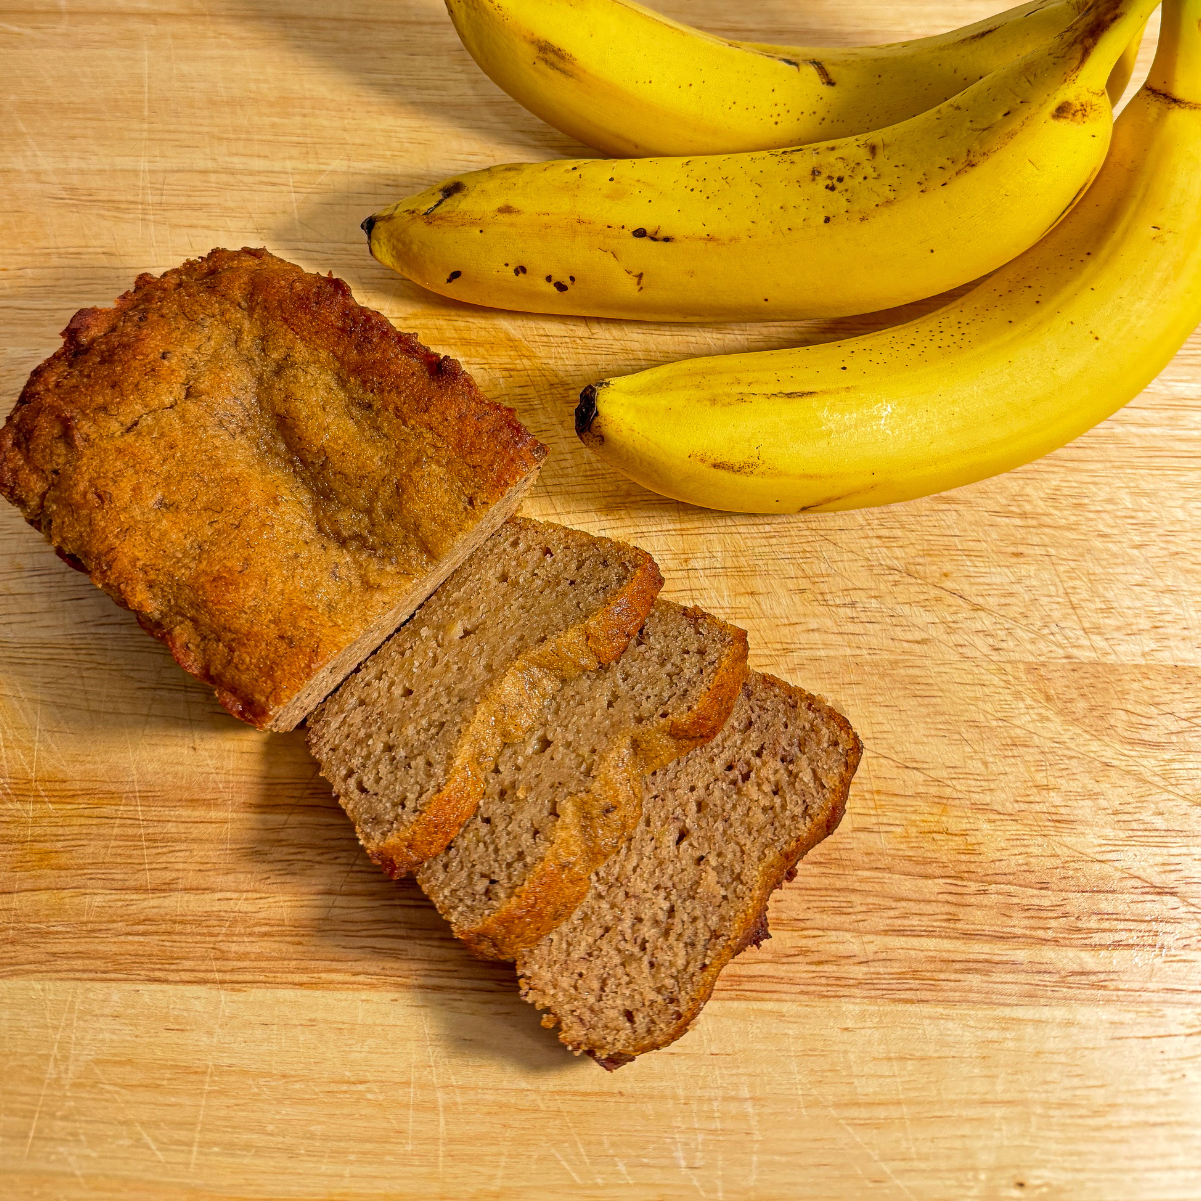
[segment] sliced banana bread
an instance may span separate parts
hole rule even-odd
[[[838,826],[861,751],[860,741],[844,718],[820,699],[769,676],[752,673],[728,723],[715,740],[658,772],[649,780],[640,822],[630,840],[593,875],[588,896],[565,923],[517,957],[524,997],[546,1013],[544,1026],[560,1025],[560,1040],[577,1053],[585,1051],[610,1070],[645,1052],[668,1045],[685,1032],[711,994],[718,974],[736,954],[768,937],[765,911],[770,893],[793,875],[799,859]]]
[[[404,875],[443,849],[475,809],[502,744],[522,737],[539,717],[544,702],[568,680],[617,659],[642,624],[663,582],[653,558],[638,548],[557,525],[513,517],[451,576],[420,610],[314,714],[309,723],[309,745],[371,856],[393,877]]]
[[[658,600],[639,633],[614,665],[575,679],[555,694],[524,737],[505,746],[485,778],[484,795],[476,810],[444,852],[428,861],[417,873],[418,881],[469,948],[483,958],[512,959],[520,948],[535,943],[570,915],[587,893],[589,875],[619,848],[639,819],[645,776],[713,737],[728,718],[746,676],[747,634],[700,610]]]

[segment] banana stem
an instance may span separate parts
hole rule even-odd
[[[1116,63],[1108,79],[1106,88],[1111,104],[1115,106],[1120,102],[1130,82],[1137,64],[1138,57],[1145,34],[1146,24],[1144,24],[1127,47]]]
[[[1159,5],[1159,0],[1099,0],[1081,14],[1059,37],[1067,45],[1079,44],[1083,36],[1085,45],[1092,43],[1081,75],[1085,78],[1097,76],[1106,81],[1140,29]],[[1095,23],[1098,27],[1095,33],[1087,27]]]
[[[1164,0],[1159,41],[1155,58],[1147,82],[1147,88],[1190,106],[1201,104],[1201,0]]]

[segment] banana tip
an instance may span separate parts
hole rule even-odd
[[[376,222],[376,218],[373,214],[362,220],[360,227],[366,234],[369,242],[371,234]]]
[[[597,414],[597,406],[596,402],[597,390],[595,385],[590,384],[582,390],[575,412],[575,432],[582,440],[589,434],[593,422]]]

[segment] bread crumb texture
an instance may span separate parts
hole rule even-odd
[[[476,811],[444,853],[423,865],[417,880],[471,951],[486,958],[511,959],[567,918],[588,892],[590,874],[623,844],[640,817],[644,775],[715,736],[731,712],[747,672],[747,634],[701,610],[657,600],[641,630],[613,665],[576,677],[555,694],[525,736],[504,747],[484,781],[483,795]]]
[[[393,877],[406,874],[443,849],[476,807],[504,744],[522,737],[540,718],[544,704],[565,682],[615,659],[638,631],[663,582],[655,562],[644,550],[557,525],[514,517],[473,553],[401,629],[324,703],[309,722],[309,744],[369,853]]]
[[[546,452],[508,409],[486,400],[462,368],[354,301],[344,281],[306,272],[260,249],[218,250],[157,277],[143,274],[113,308],[80,310],[63,333],[64,346],[34,370],[0,436],[0,492],[66,557],[166,644],[182,667],[212,685],[230,713],[260,728],[432,572],[499,501],[537,468]]]
[[[649,777],[640,818],[631,838],[593,875],[588,895],[568,920],[517,958],[524,997],[546,1012],[543,1025],[560,1025],[560,1039],[577,1053],[586,1052],[611,1069],[641,1054],[667,1045],[685,1033],[712,992],[718,974],[735,955],[767,938],[766,908],[771,892],[791,877],[800,858],[838,826],[861,753],[860,741],[844,718],[819,698],[768,676],[752,672],[725,727],[715,739]]]

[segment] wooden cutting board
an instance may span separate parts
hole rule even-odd
[[[0,11],[2,388],[11,400],[77,307],[110,303],[142,271],[161,271],[214,246],[256,245],[350,281],[358,298],[467,364],[553,451],[527,512],[640,543],[663,565],[667,597],[702,604],[751,631],[752,663],[827,695],[849,715],[867,746],[844,823],[771,905],[772,940],[732,965],[697,1028],[673,1048],[610,1075],[569,1055],[517,996],[510,970],[471,961],[415,889],[390,884],[368,863],[297,734],[271,737],[237,725],[145,635],[4,506],[0,528],[0,1190],[3,1198],[906,1198],[1200,1198],[1201,1183],[1201,339],[1195,337],[1155,385],[1114,418],[1062,451],[1002,478],[906,506],[869,512],[773,518],[716,515],[655,497],[609,471],[576,443],[569,419],[578,388],[599,377],[698,353],[784,345],[829,331],[789,325],[678,328],[490,313],[423,294],[370,261],[357,224],[382,204],[464,168],[582,152],[497,91],[460,48],[439,0],[163,0],[15,4]],[[733,13],[719,0],[660,0],[665,12],[729,35],[809,44],[884,41],[951,28],[999,9],[988,1],[760,0]]]

